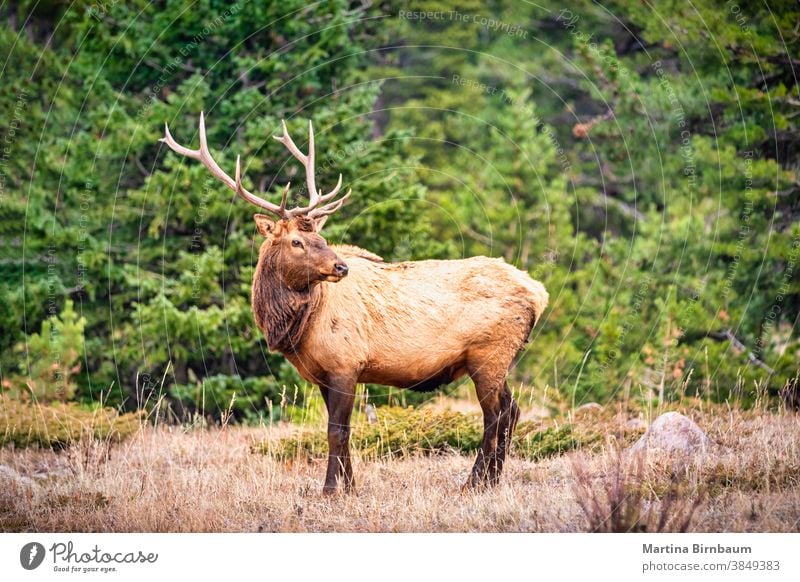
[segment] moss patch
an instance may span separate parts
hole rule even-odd
[[[406,409],[398,407],[383,407],[378,410],[378,420],[374,425],[362,420],[355,422],[351,434],[351,447],[367,458],[401,457],[416,453],[429,454],[451,450],[468,451],[477,449],[481,436],[476,417],[448,411],[436,412],[426,409]],[[265,440],[253,447],[254,451],[285,459],[298,457],[321,458],[327,455],[327,435],[323,429],[301,429],[295,434],[287,438]]]
[[[518,428],[518,434],[514,436],[514,450],[515,454],[529,460],[537,460],[559,455],[572,450],[590,446],[596,443],[601,443],[603,439],[598,433],[586,433],[577,429],[572,424],[565,424],[560,426],[536,429],[534,427],[522,426]]]
[[[353,423],[350,446],[364,458],[374,459],[403,457],[416,454],[434,454],[448,451],[471,453],[477,450],[481,442],[483,427],[479,416],[450,411],[439,411],[423,408],[382,407],[377,410],[378,421],[372,425],[360,418]],[[547,426],[537,422],[524,422],[519,424],[514,436],[512,454],[531,460],[537,460],[580,448],[599,446],[605,439],[601,425],[595,429],[570,423]],[[325,458],[328,449],[326,432],[322,429],[310,429],[302,428],[290,437],[263,440],[252,447],[253,452],[266,454],[279,459],[308,458]]]

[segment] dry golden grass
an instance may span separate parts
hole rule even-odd
[[[251,452],[251,446],[264,438],[285,436],[291,429],[284,426],[270,429],[241,428],[183,430],[178,427],[147,428],[123,443],[86,442],[65,451],[0,449],[0,531],[110,531],[114,532],[363,531],[553,532],[590,531],[591,524],[576,495],[583,501],[592,501],[575,477],[601,493],[614,478],[620,460],[609,445],[598,452],[573,452],[536,462],[511,458],[498,488],[464,495],[458,493],[473,458],[455,454],[384,460],[355,460],[358,494],[328,498],[321,496],[324,461],[282,461]],[[679,475],[680,493],[690,499],[702,491],[703,495],[687,529],[691,531],[800,531],[800,415],[722,411],[689,412],[716,444],[707,460],[679,470],[651,459],[640,473],[637,501],[648,514],[657,515]]]

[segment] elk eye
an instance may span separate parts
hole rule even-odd
[[[300,248],[304,247],[301,241],[297,239],[293,239],[291,243],[293,247]]]

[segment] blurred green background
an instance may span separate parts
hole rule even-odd
[[[158,403],[177,418],[254,422],[272,417],[310,392],[282,356],[269,353],[250,312],[249,290],[260,241],[251,218],[254,210],[209,176],[201,165],[179,157],[158,142],[166,121],[178,141],[196,148],[198,112],[204,111],[214,157],[230,172],[241,154],[249,185],[277,196],[285,181],[302,182],[298,167],[272,138],[284,117],[302,149],[309,117],[317,130],[317,183],[329,189],[341,171],[353,200],[325,226],[328,242],[357,244],[393,261],[485,255],[503,257],[546,284],[552,300],[512,378],[515,391],[553,391],[575,404],[624,398],[668,400],[685,394],[744,403],[792,384],[797,373],[800,270],[798,84],[800,10],[796,2],[770,2],[770,7],[722,1],[606,2],[344,2],[110,1],[23,1],[1,7],[0,42],[3,58],[0,113],[0,383],[11,398],[103,404],[129,410]],[[367,386],[370,400],[403,404],[430,397]]]

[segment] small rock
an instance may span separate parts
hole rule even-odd
[[[54,468],[49,471],[38,471],[32,474],[33,479],[40,481],[43,481],[54,478],[60,478],[67,477],[71,475],[71,471],[64,469]]]
[[[690,455],[705,454],[711,443],[706,435],[699,426],[686,416],[676,412],[667,412],[655,419],[645,433],[631,448],[633,452],[645,450],[658,450],[670,453],[677,453]]]
[[[663,414],[653,421],[643,436],[631,447],[632,451],[648,449],[692,454],[705,452],[710,445],[710,441],[700,427],[689,418],[677,412],[669,412]]]
[[[597,403],[593,402],[589,402],[578,407],[574,410],[573,415],[576,416],[598,414],[603,411],[603,407]]]
[[[33,480],[20,474],[12,468],[5,465],[0,465],[0,479],[4,478],[10,480],[19,484],[29,486],[34,484]]]

